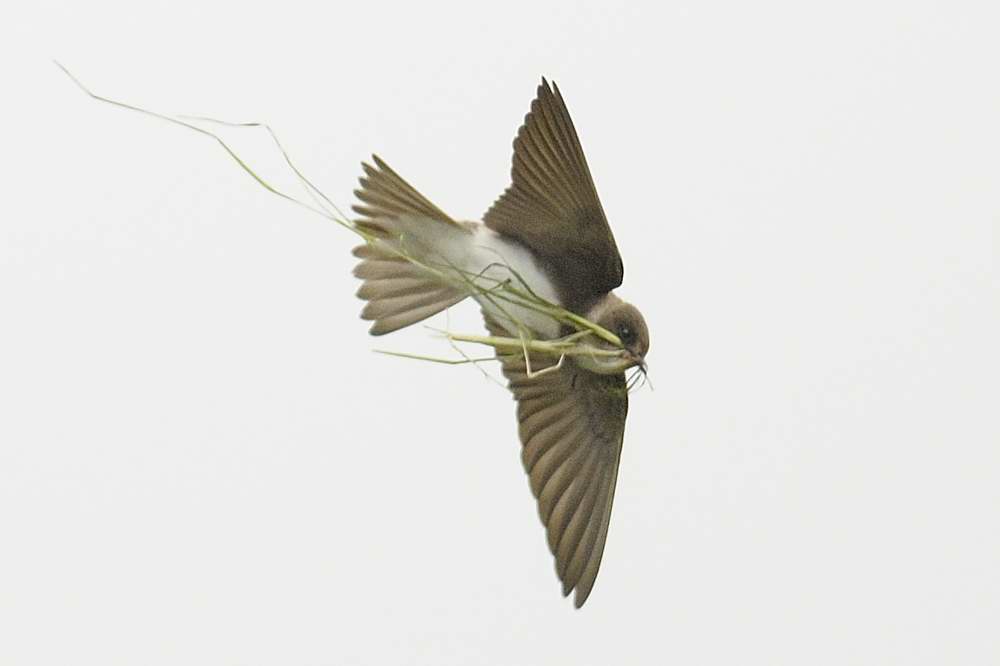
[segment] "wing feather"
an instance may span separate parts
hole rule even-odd
[[[598,461],[591,472],[587,486],[562,534],[556,547],[553,551],[556,556],[558,576],[565,581],[568,566],[583,536],[602,488],[601,465]]]
[[[606,506],[609,512],[614,490],[614,480],[609,485],[605,469],[602,470],[597,495],[593,509],[587,519],[587,525],[580,541],[567,563],[565,572],[562,577],[563,583],[563,594],[567,596],[572,589],[581,583],[585,568],[589,563],[596,549],[603,552],[604,540],[599,538],[600,534],[600,525]],[[575,600],[577,607],[581,607],[587,596],[581,599],[579,592]]]
[[[552,532],[553,526],[550,519],[556,502],[569,487],[576,478],[581,475],[590,452],[587,447],[577,446],[562,464],[552,472],[542,485],[537,495],[539,516]]]
[[[589,595],[596,580],[603,555],[604,547],[609,527],[617,472],[617,462],[610,472],[607,483],[608,488],[607,500],[602,506],[602,513],[593,515],[595,519],[600,516],[598,533],[587,555],[587,562],[579,580],[576,584],[575,603],[577,608],[581,607]]]
[[[555,502],[546,520],[542,518],[548,526],[547,532],[549,548],[553,554],[557,554],[557,548],[572,518],[581,508],[583,498],[595,475],[597,454],[592,450],[587,453],[586,459],[578,472],[572,478],[570,483],[561,493],[549,500]],[[547,485],[539,499],[540,513],[544,513],[542,507],[550,488]]]
[[[551,369],[554,359],[532,359],[532,365],[550,369],[545,374],[528,377],[523,356],[516,354],[499,354],[503,369],[518,405],[519,431],[522,444],[522,459],[532,491],[538,502],[538,513],[546,528],[548,546],[555,557],[556,571],[563,583],[564,595],[576,589],[574,603],[578,608],[586,601],[595,581],[606,542],[627,410],[627,395],[624,375],[598,375],[580,368],[567,358],[558,370]],[[502,334],[501,327],[487,317],[487,326],[493,334]]]
[[[576,442],[572,435],[576,431],[575,427],[570,433],[571,436],[561,438],[552,445],[539,459],[529,474],[530,485],[535,496],[539,496],[545,484],[576,449]]]
[[[563,417],[553,423],[541,434],[530,439],[522,439],[522,462],[526,471],[530,473],[540,456],[554,444],[562,440],[575,423],[576,415],[568,411]]]
[[[622,262],[601,204],[575,129],[557,86],[552,87],[543,79],[529,112],[514,141],[510,185],[483,217],[483,221],[488,227],[525,245],[550,267],[564,303],[572,309],[581,308],[591,299],[618,287],[622,281]]]

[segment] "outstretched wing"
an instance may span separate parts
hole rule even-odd
[[[549,264],[566,303],[572,309],[621,285],[623,277],[623,267],[619,253],[599,199],[573,123],[557,86],[552,87],[543,79],[531,108],[515,138],[511,175],[512,183],[487,212],[482,220],[488,227],[525,245]]]
[[[549,547],[555,557],[557,574],[562,582],[564,595],[575,589],[575,607],[580,608],[589,596],[599,570],[609,527],[628,404],[625,375],[600,375],[578,368],[568,357],[559,368],[529,378],[523,354],[497,354],[516,400],[523,462],[547,534]],[[532,374],[554,366],[553,358],[532,358]],[[494,335],[504,335],[503,329],[487,318],[487,326]]]

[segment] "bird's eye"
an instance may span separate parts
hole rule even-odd
[[[618,336],[625,345],[631,345],[635,340],[635,335],[631,328],[628,325],[624,324],[619,327],[618,332]]]

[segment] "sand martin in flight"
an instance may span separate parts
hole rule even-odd
[[[627,352],[618,357],[566,356],[558,366],[554,358],[530,356],[504,351],[497,354],[516,402],[522,458],[566,595],[575,588],[575,607],[585,603],[596,579],[608,532],[628,405],[626,370],[637,366],[643,370],[650,337],[641,312],[612,293],[623,281],[623,266],[574,127],[558,87],[543,80],[513,144],[512,183],[483,216],[482,222],[456,221],[415,190],[378,157],[364,167],[355,210],[359,227],[379,238],[354,250],[360,260],[354,274],[364,281],[357,294],[367,302],[361,317],[372,321],[371,334],[385,334],[419,322],[470,296],[479,302],[491,335],[519,337],[526,329],[537,339],[555,339],[574,331],[550,317],[526,307],[500,307],[480,290],[461,287],[470,275],[499,282],[513,275],[536,295],[594,322],[617,335]]]

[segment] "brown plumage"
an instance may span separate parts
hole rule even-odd
[[[500,257],[518,259],[518,274],[534,276],[531,288],[553,294],[550,299],[617,334],[629,354],[627,362],[602,363],[598,357],[565,358],[557,369],[557,359],[531,357],[531,374],[522,353],[497,353],[515,400],[524,465],[565,595],[575,590],[575,606],[580,607],[588,599],[597,576],[606,543],[628,408],[625,368],[637,365],[644,369],[650,338],[641,313],[611,292],[623,282],[622,263],[574,127],[559,90],[544,80],[515,139],[511,173],[512,183],[479,222],[455,222],[375,156],[374,166],[365,164],[355,210],[361,217],[356,223],[380,237],[377,242],[354,248],[360,261],[354,274],[364,281],[357,295],[367,301],[361,317],[374,321],[371,334],[385,334],[424,319],[471,295],[481,302],[488,331],[497,336],[517,335],[508,318],[490,310],[489,303],[447,276],[449,266],[474,273]],[[398,255],[400,248],[421,259],[422,267]],[[567,333],[556,326],[549,336]],[[542,337],[544,325],[532,331]]]
[[[566,594],[575,589],[575,607],[581,607],[590,594],[600,566],[608,531],[628,406],[624,375],[602,375],[585,370],[566,359],[560,369],[529,378],[523,354],[497,354],[517,404],[517,413],[522,450],[522,462],[528,475],[531,489],[538,502],[539,515],[546,529],[549,548],[556,560],[556,569]],[[556,359],[532,358],[532,369],[535,374],[555,364]],[[493,335],[502,335],[504,331],[487,317],[487,327]]]
[[[515,138],[511,172],[512,183],[484,215],[483,222],[489,227],[531,248],[550,265],[564,304],[569,309],[582,308],[598,297],[620,286],[623,280],[623,265],[600,201],[573,123],[557,86],[551,88],[543,78],[532,106]]]

